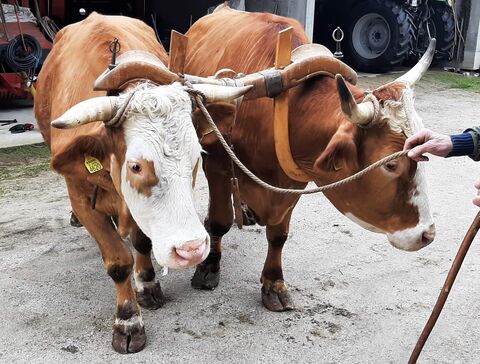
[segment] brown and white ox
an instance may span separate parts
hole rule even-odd
[[[120,41],[119,60],[127,51],[134,50],[136,55],[148,50],[165,63],[168,57],[151,29],[141,21],[124,17],[108,17],[93,13],[85,20],[62,29],[57,35],[52,49],[38,78],[35,112],[43,137],[50,147],[52,156],[51,165],[56,171],[64,176],[74,213],[98,244],[106,270],[115,283],[117,302],[112,344],[116,351],[123,353],[140,351],[144,347],[146,338],[139,304],[147,309],[158,309],[164,300],[151,260],[151,249],[159,264],[165,267],[182,268],[194,266],[205,259],[209,251],[210,239],[194,208],[192,184],[196,167],[200,160],[201,147],[192,120],[192,101],[184,86],[179,83],[163,86],[135,83],[117,96],[105,96],[105,92],[93,92],[94,81],[107,67],[111,60],[110,44],[115,37]],[[208,86],[201,89],[209,99],[232,101],[245,92],[247,88],[221,88]],[[90,174],[85,165],[85,158],[95,157],[104,168]],[[136,250],[135,261],[124,239],[128,236]],[[167,80],[177,77],[160,64],[157,68],[164,72]],[[148,56],[145,62],[140,62],[139,67],[149,67]],[[131,282],[132,272],[135,282],[135,291]],[[96,202],[91,201],[96,193]],[[114,122],[115,127],[106,125]]]
[[[342,77],[315,76],[289,89],[289,132],[291,153],[296,164],[316,185],[324,185],[351,175],[387,155],[402,150],[406,138],[423,124],[414,109],[411,87],[429,67],[434,51],[434,41],[422,60],[404,76],[372,91],[373,96],[363,102],[366,92],[362,88],[346,83]],[[264,76],[258,73],[274,65],[277,32],[288,27],[294,27],[292,49],[309,42],[298,21],[265,13],[250,13],[233,10],[222,5],[213,13],[198,20],[187,33],[189,39],[185,74],[209,76],[221,69],[230,69],[241,74],[235,83],[255,86],[238,109],[232,135],[232,144],[237,155],[251,171],[270,184],[286,188],[304,188],[307,184],[289,178],[279,164],[276,154],[273,133],[274,101],[265,97]],[[392,245],[403,250],[414,251],[424,247],[434,240],[435,228],[429,207],[423,170],[413,161],[404,157],[375,170],[358,180],[339,188],[324,193],[340,212],[364,228],[385,234]],[[283,278],[281,253],[288,234],[291,215],[299,197],[279,194],[265,190],[236,168],[242,199],[246,202],[260,224],[265,225],[269,248],[261,277],[263,305],[274,311],[291,309],[293,305]],[[218,146],[205,147],[204,168],[209,182],[210,202],[206,226],[212,242],[210,255],[197,269],[192,281],[193,287],[211,289],[218,285],[221,253],[221,239],[230,229],[233,219],[230,180],[231,174],[230,161]],[[216,118],[217,124],[232,122]],[[325,63],[334,62],[332,58]]]

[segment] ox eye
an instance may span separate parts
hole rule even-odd
[[[394,162],[390,162],[388,163],[384,166],[387,171],[390,172],[395,172],[397,170],[398,164]]]
[[[136,174],[140,173],[142,169],[140,164],[135,162],[130,162],[129,165],[130,170],[134,173]]]

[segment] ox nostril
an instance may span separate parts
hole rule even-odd
[[[197,260],[203,256],[206,248],[207,243],[207,239],[201,240],[190,241],[186,243],[179,248],[174,248],[177,255],[186,260]]]
[[[424,245],[428,245],[429,244],[434,240],[435,236],[435,226],[433,223],[428,229],[423,232],[422,237],[422,242]]]

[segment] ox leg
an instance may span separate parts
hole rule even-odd
[[[284,311],[294,309],[294,305],[283,277],[282,264],[282,250],[285,242],[288,236],[288,231],[291,214],[291,211],[281,224],[277,225],[267,225],[266,229],[266,233],[268,241],[268,251],[261,278],[262,286],[262,302],[265,307],[272,311]]]
[[[96,210],[91,210],[89,199],[83,200],[71,199],[74,212],[81,222],[98,244],[106,270],[109,275],[113,280],[115,284],[117,302],[116,313],[116,317],[113,327],[113,334],[112,345],[115,350],[120,353],[131,353],[140,351],[144,348],[146,340],[145,331],[140,309],[137,303],[134,291],[131,282],[131,275],[134,261],[130,250],[118,234],[109,216]],[[71,185],[69,189],[70,196],[80,196],[81,191],[72,192]]]
[[[141,307],[153,310],[160,308],[165,302],[165,298],[162,292],[159,281],[155,279],[155,272],[151,258],[151,251],[152,247],[151,240],[137,227],[132,232],[131,237],[132,243],[137,252],[135,257],[134,278],[136,287],[135,291],[137,300]]]
[[[217,287],[219,283],[220,271],[220,262],[222,253],[221,242],[222,237],[229,231],[233,221],[233,211],[231,201],[231,194],[230,179],[219,173],[221,169],[215,165],[209,165],[209,160],[204,164],[209,184],[210,199],[208,215],[205,221],[205,227],[210,236],[211,245],[209,254],[205,261],[198,265],[191,281],[192,288],[211,290]]]

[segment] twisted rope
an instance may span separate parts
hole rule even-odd
[[[315,188],[309,189],[286,189],[273,186],[260,179],[249,170],[238,158],[228,144],[214,122],[204,104],[205,96],[200,91],[191,89],[187,83],[187,91],[195,101],[196,105],[200,108],[211,128],[220,141],[225,150],[229,156],[238,167],[244,173],[255,182],[264,188],[270,191],[283,194],[301,195],[319,193],[342,186],[358,179],[373,170],[407,154],[409,150],[405,150],[394,153],[376,162],[351,176],[336,182]]]

